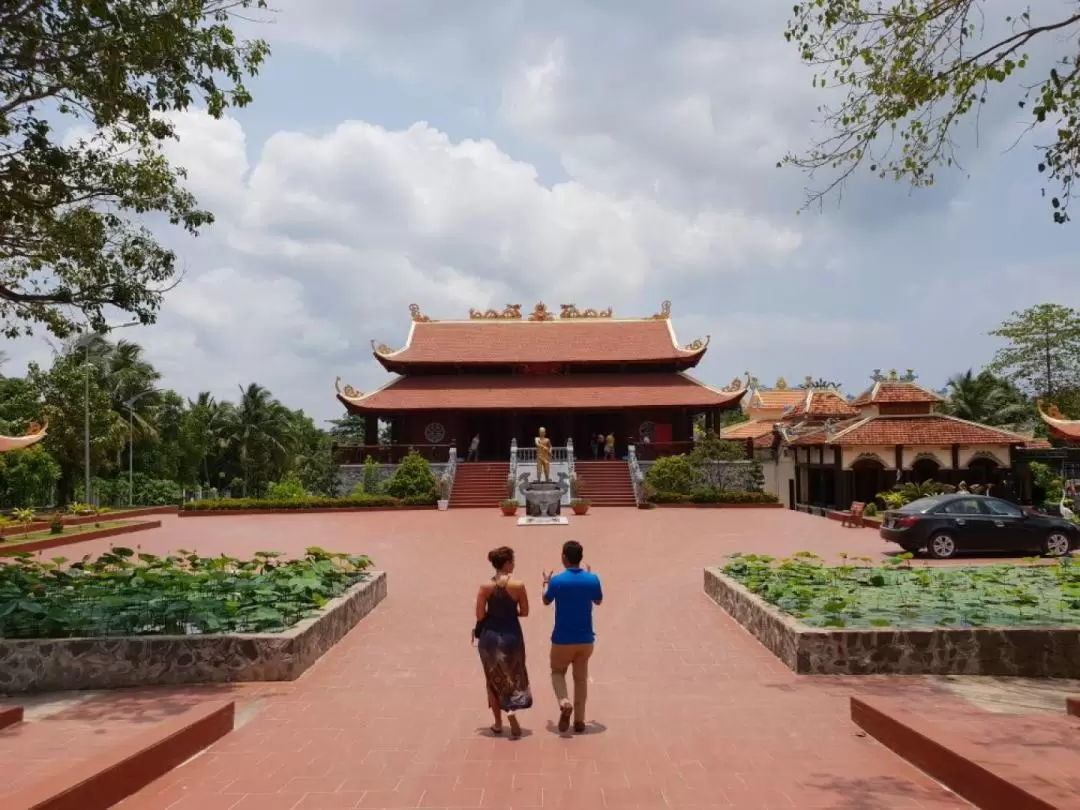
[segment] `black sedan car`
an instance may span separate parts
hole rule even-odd
[[[1080,546],[1080,528],[1067,519],[1030,511],[998,498],[962,493],[955,493],[922,498],[897,509],[884,511],[880,534],[883,539],[896,544],[913,553],[925,548],[932,557],[945,560],[965,551],[998,551],[1035,552],[1051,556],[1063,556]]]

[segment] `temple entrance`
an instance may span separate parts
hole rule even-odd
[[[923,457],[916,460],[912,466],[911,474],[912,480],[916,483],[920,483],[938,480],[940,465],[935,459]]]
[[[853,490],[852,497],[853,501],[869,503],[874,501],[878,493],[888,489],[884,482],[885,468],[883,464],[873,459],[860,459],[854,463],[852,468],[853,474]]]

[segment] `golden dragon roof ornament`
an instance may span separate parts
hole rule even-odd
[[[483,311],[469,308],[469,318],[473,320],[521,320],[522,316],[521,308],[522,304],[508,304],[502,311],[492,308]]]
[[[339,375],[335,380],[335,387],[338,394],[351,399],[361,398],[363,396],[362,392],[347,384],[343,386],[341,384],[341,378]]]
[[[588,308],[584,310],[579,310],[576,306],[576,304],[560,304],[560,319],[574,319],[613,318],[613,308],[609,306],[605,309],[599,310],[592,308]]]

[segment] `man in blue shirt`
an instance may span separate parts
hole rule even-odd
[[[577,541],[568,541],[562,548],[562,560],[565,570],[557,575],[545,571],[543,601],[546,606],[554,602],[556,606],[555,619],[550,657],[553,687],[560,707],[558,728],[561,733],[568,731],[572,714],[576,734],[585,731],[585,708],[588,684],[588,663],[593,651],[595,637],[592,621],[593,606],[601,604],[603,598],[600,580],[587,565],[582,569],[583,547]],[[569,698],[565,673],[571,668],[574,687],[573,702]]]

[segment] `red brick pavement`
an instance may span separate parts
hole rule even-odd
[[[202,755],[120,805],[125,810],[200,810],[374,808],[732,808],[951,808],[968,806],[866,736],[849,721],[847,696],[934,690],[920,680],[797,678],[702,594],[702,569],[734,551],[878,554],[883,546],[874,533],[843,529],[834,522],[781,510],[599,510],[564,527],[519,527],[494,511],[470,511],[208,518],[189,522],[166,517],[163,528],[139,536],[143,550],[159,552],[181,548],[246,555],[260,548],[296,552],[309,545],[369,553],[389,575],[389,596],[383,604],[300,680],[265,692],[253,719]],[[484,554],[504,542],[518,550],[518,573],[529,583],[534,614],[525,621],[536,707],[522,718],[527,734],[518,741],[490,737],[480,663],[469,641],[475,587],[490,574]],[[597,651],[593,660],[589,712],[593,726],[584,737],[560,737],[554,730],[555,705],[544,664],[552,613],[539,600],[541,570],[558,564],[560,543],[571,538],[584,542],[588,562],[604,580],[606,601],[597,611]],[[108,545],[85,544],[79,551],[99,551]]]

